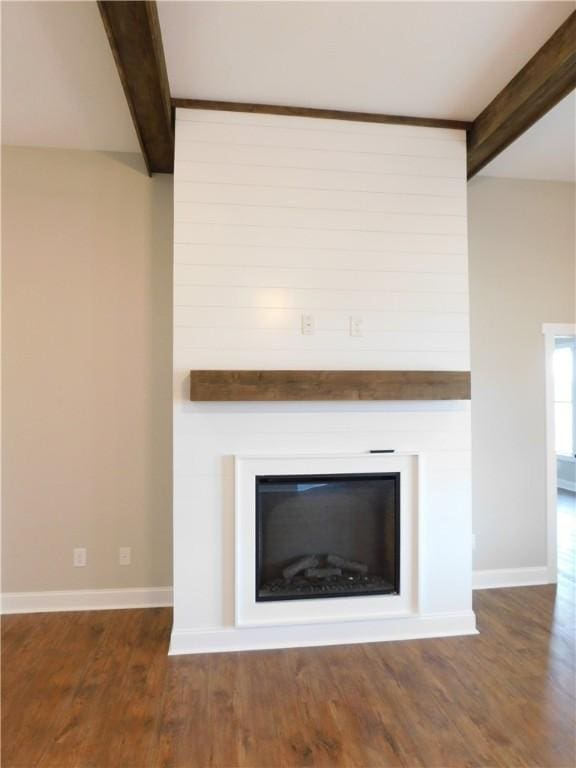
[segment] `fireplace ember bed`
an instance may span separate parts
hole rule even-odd
[[[362,473],[350,474],[256,476],[256,602],[302,599],[400,594],[400,473]]]

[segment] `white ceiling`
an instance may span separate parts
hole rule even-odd
[[[537,2],[199,2],[162,0],[158,3],[172,96],[262,102],[461,119],[473,119],[575,8],[573,3],[544,0]],[[2,143],[138,152],[136,137],[95,1],[80,2],[2,2]],[[561,105],[485,169],[485,173],[532,178],[565,178],[565,167],[573,167],[574,107]]]
[[[481,171],[481,175],[535,179],[561,180],[576,182],[576,94],[572,93],[563,100]]]
[[[172,96],[271,103],[442,118],[472,120],[552,34],[571,13],[571,4],[563,2],[349,2],[345,3],[287,2],[167,2],[159,3],[159,13]]]

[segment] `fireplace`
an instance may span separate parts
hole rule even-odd
[[[419,542],[420,457],[415,454],[385,453],[236,455],[235,462],[235,625],[242,628],[263,627],[275,628],[399,618],[418,615],[421,594]]]
[[[256,602],[302,599],[386,595],[397,595],[400,591],[400,473],[396,472],[348,474],[260,475],[255,477],[256,505]]]

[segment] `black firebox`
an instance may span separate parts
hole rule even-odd
[[[256,602],[369,595],[400,594],[400,473],[363,473],[358,474],[275,476],[257,476],[256,484]]]

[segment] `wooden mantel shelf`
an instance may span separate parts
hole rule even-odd
[[[190,378],[190,397],[192,401],[319,401],[344,400],[470,400],[470,373],[457,371],[365,371],[259,370],[192,370]]]

